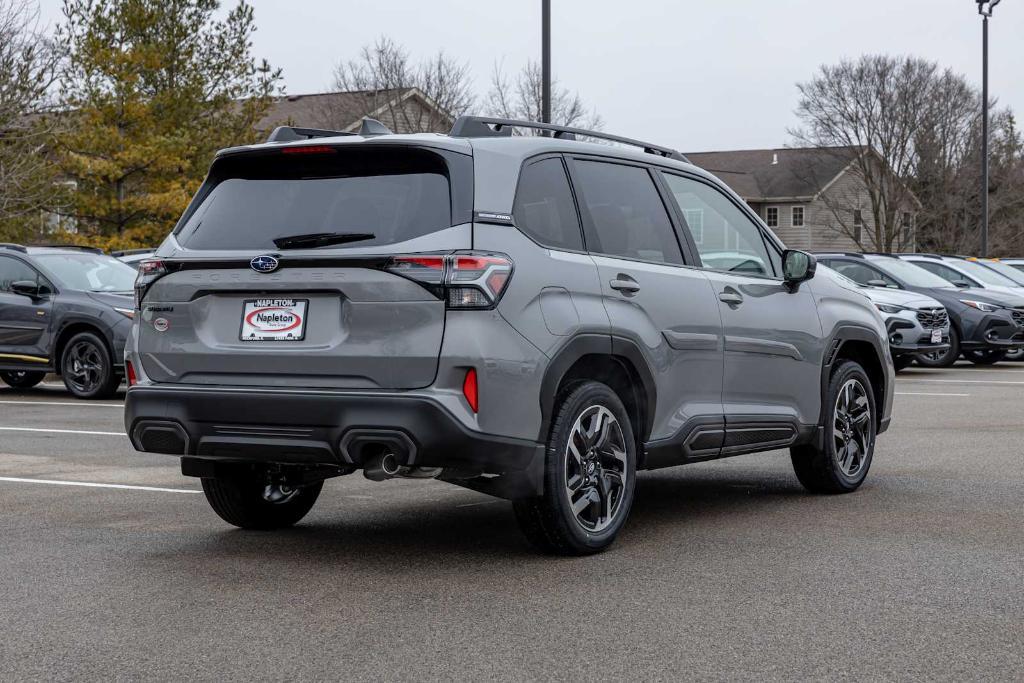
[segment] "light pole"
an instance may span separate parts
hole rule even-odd
[[[988,247],[989,212],[989,106],[988,83],[988,22],[995,8],[1002,0],[976,0],[978,7],[978,12],[983,18],[983,82],[982,105],[982,151],[981,210],[982,214],[981,223],[981,257],[987,257]]]
[[[542,0],[542,123],[551,123],[551,58],[550,35],[550,0]]]

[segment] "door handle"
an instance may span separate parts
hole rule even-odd
[[[628,295],[636,294],[640,289],[639,284],[632,278],[626,275],[620,274],[617,278],[610,281],[609,286],[613,289]]]
[[[732,291],[722,291],[718,297],[720,301],[731,306],[737,306],[743,303],[744,299],[738,292]]]

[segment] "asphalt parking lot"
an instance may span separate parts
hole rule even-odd
[[[136,454],[123,436],[121,401],[77,402],[53,384],[26,393],[0,389],[0,625],[0,679],[343,679],[436,679],[901,678],[1020,680],[1024,666],[1024,364],[979,368],[962,364],[948,371],[913,369],[899,375],[893,428],[879,440],[873,468],[863,489],[846,497],[815,497],[802,492],[782,451],[641,474],[633,515],[618,543],[603,555],[580,560],[536,556],[516,530],[509,503],[433,481],[369,482],[359,475],[329,481],[313,512],[294,530],[272,533],[243,532],[226,526],[209,509],[194,480],[181,477],[174,458]]]

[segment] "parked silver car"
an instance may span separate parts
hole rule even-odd
[[[889,347],[893,357],[894,366],[897,371],[910,366],[918,354],[925,353],[933,354],[945,352],[949,348],[950,322],[946,309],[940,302],[933,298],[918,292],[859,284],[827,266],[819,264],[818,271],[830,277],[840,278],[868,297],[879,311],[885,321],[889,337]]]

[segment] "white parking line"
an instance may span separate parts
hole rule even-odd
[[[41,433],[55,433],[74,434],[89,435],[110,436],[127,437],[126,433],[122,432],[93,431],[83,430],[53,429],[33,428],[11,427],[0,427],[0,431],[28,432]]]
[[[26,478],[6,477],[0,477],[0,481],[5,482],[68,486],[121,489],[178,493],[203,493],[199,490],[195,490],[157,487],[116,484],[54,480],[47,480]]]
[[[5,400],[0,400],[0,404],[13,405],[47,405],[62,406],[85,407],[124,408],[124,404],[102,403],[98,403],[85,401],[75,402],[39,401],[27,401]]]
[[[985,380],[937,379],[913,379],[909,378],[900,378],[900,383],[935,383],[958,384],[984,384],[1007,385],[1024,385],[1024,381]]]
[[[893,392],[899,396],[933,396],[968,397],[972,394],[962,393],[938,393],[916,392]]]

